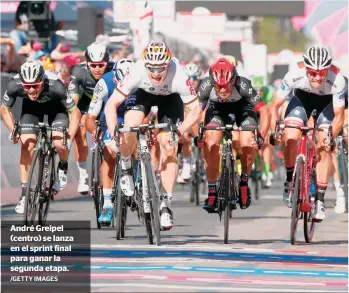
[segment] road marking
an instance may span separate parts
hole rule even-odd
[[[190,277],[183,275],[155,275],[133,274],[107,274],[91,273],[91,279],[124,279],[122,280],[130,279],[145,279],[143,278],[159,279],[169,281],[180,281],[208,283],[230,283],[228,284],[238,283],[258,285],[270,285],[293,286],[299,286],[303,287],[308,286],[335,287],[347,287],[347,282],[307,282],[287,280],[288,281],[280,280],[251,279],[239,278],[224,278]]]
[[[99,290],[94,289],[94,292],[106,292],[102,289],[107,287],[111,288],[115,288],[115,289],[123,287],[156,288],[160,288],[163,292],[166,289],[173,290],[178,289],[183,292],[191,290],[202,292],[207,292],[216,291],[220,292],[224,291],[231,292],[284,292],[285,288],[274,288],[276,287],[268,288],[252,288],[231,286],[227,287],[219,286],[215,287],[211,286],[206,286],[184,285],[177,285],[145,283],[125,283],[119,282],[114,284],[110,283],[92,283],[90,287],[97,288],[102,288]],[[306,292],[315,293],[328,293],[328,290],[309,290],[308,288]],[[292,288],[292,292],[299,292],[303,293],[305,289]],[[344,292],[342,291],[330,291],[333,292]]]

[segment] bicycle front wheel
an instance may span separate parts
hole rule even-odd
[[[24,225],[33,225],[39,208],[40,203],[39,201],[41,196],[42,190],[41,190],[44,160],[44,155],[41,148],[38,148],[35,152],[30,169],[28,181],[26,190],[25,195],[25,200],[24,221]]]
[[[311,212],[304,212],[303,215],[304,216],[303,221],[304,221],[303,224],[305,241],[309,244],[312,240],[315,230],[315,228],[316,222],[313,221],[311,217]],[[316,173],[314,169],[311,176],[311,184],[316,184],[317,180],[316,179]]]
[[[225,167],[223,171],[224,181],[224,205],[224,244],[228,244],[229,238],[229,222],[231,209],[230,208],[230,201],[232,192],[234,192],[232,189],[232,185],[235,179],[232,170],[233,166],[231,160],[230,155],[227,155],[227,157]]]
[[[341,148],[339,149],[340,155],[339,153],[340,163],[339,161],[341,171],[342,171],[340,175],[341,180],[341,184],[343,187],[345,195],[346,203],[346,212],[348,212],[347,206],[348,202],[348,160],[347,151],[345,150],[345,146],[344,141],[343,139]]]
[[[290,240],[292,245],[294,245],[296,241],[296,234],[300,211],[300,206],[298,202],[299,197],[300,193],[301,181],[301,173],[302,169],[303,161],[301,157],[299,157],[296,163],[295,172],[295,173],[292,184],[292,196],[291,194],[292,206],[291,222],[290,233]]]
[[[100,149],[100,145],[98,144],[94,150],[93,153],[92,157],[93,181],[92,179],[93,184],[92,187],[93,191],[94,203],[95,207],[96,219],[98,229],[101,229],[101,225],[98,220],[103,209],[103,195],[101,185],[100,174],[100,170],[103,159],[103,155]]]
[[[159,202],[160,200],[160,196],[159,187],[157,186],[157,182],[151,163],[151,159],[149,154],[145,154],[147,155],[144,155],[145,161],[144,159],[146,174],[147,175],[148,193],[151,198],[151,214],[153,231],[155,235],[156,239],[156,246],[160,246],[161,242],[160,231],[160,209],[159,211],[160,206]]]
[[[44,174],[43,178],[45,179],[45,182],[43,182],[43,191],[44,191],[42,195],[39,210],[39,225],[45,225],[47,217],[51,199],[52,194],[53,190],[53,186],[55,181],[55,167],[54,160],[55,162],[55,157],[54,153],[52,153],[48,156],[47,156],[45,161],[44,168]]]

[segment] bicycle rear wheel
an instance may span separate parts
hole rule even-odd
[[[339,150],[340,152],[339,156],[340,160],[339,165],[340,163],[341,175],[340,173],[341,184],[343,187],[345,195],[346,203],[346,212],[348,212],[347,203],[348,205],[348,159],[345,143],[343,138],[342,143],[342,145]]]
[[[232,170],[233,167],[230,156],[231,155],[227,154],[226,162],[223,172],[224,170],[224,186],[225,184],[223,199],[224,197],[224,206],[223,204],[224,210],[224,243],[228,245],[229,235],[229,223],[231,210],[230,206],[231,206],[230,200],[232,192],[232,185],[235,179]]]
[[[305,241],[309,244],[312,240],[315,230],[315,228],[316,222],[313,221],[311,217],[311,212],[305,212],[303,213],[304,233]],[[316,173],[314,169],[311,176],[311,184],[316,184],[317,180],[316,179]]]
[[[51,200],[55,178],[55,165],[54,163],[55,157],[54,153],[50,153],[50,155],[45,158],[44,172],[44,176],[43,177],[45,180],[43,187],[44,192],[43,192],[40,204],[39,211],[39,225],[45,225]]]
[[[199,204],[199,196],[200,190],[199,192],[201,177],[200,179],[201,174],[200,163],[200,153],[199,149],[195,147],[193,150],[194,154],[195,164],[195,172],[193,172],[191,182],[191,189],[190,202],[194,202],[194,196],[197,207]]]
[[[160,214],[159,216],[160,209],[159,211],[160,206],[159,202],[160,196],[159,187],[157,186],[157,182],[151,163],[151,159],[149,154],[145,154],[144,157],[144,161],[147,178],[148,194],[150,195],[151,199],[151,213],[153,232],[155,236],[156,240],[156,246],[160,246],[161,242],[160,229]]]
[[[304,164],[302,159],[300,156],[296,162],[295,173],[292,184],[292,196],[291,194],[292,206],[291,222],[290,233],[290,240],[292,245],[294,245],[296,241],[296,234],[300,211],[300,206],[298,202],[299,196],[300,194],[301,178],[302,165]]]
[[[115,200],[116,202],[116,212],[115,221],[116,235],[116,239],[119,240],[120,240],[121,236],[122,226],[122,216],[123,208],[125,204],[125,197],[122,192],[118,181],[117,183],[119,186],[117,189],[117,192]]]
[[[43,165],[44,155],[41,148],[38,148],[35,152],[30,169],[28,181],[26,190],[25,195],[25,200],[24,221],[24,225],[33,225],[39,208],[40,202],[39,202],[42,192],[41,188],[43,169]]]

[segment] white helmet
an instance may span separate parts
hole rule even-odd
[[[317,45],[316,45],[309,47],[306,51],[303,56],[305,67],[311,69],[315,70],[319,70],[326,69],[330,67],[332,63],[332,57],[330,53],[325,47]]]
[[[33,83],[37,81],[42,79],[44,75],[44,69],[42,65],[36,61],[32,60],[29,60],[22,64],[20,68],[19,76],[22,82],[27,83]]]
[[[113,69],[115,76],[116,80],[119,81],[126,75],[132,65],[134,64],[132,60],[125,58],[123,58],[119,60],[114,64]]]
[[[187,75],[192,78],[200,78],[202,72],[200,66],[196,64],[190,63],[186,65],[185,65],[184,69]]]
[[[172,54],[170,50],[166,45],[164,42],[151,41],[150,43],[144,50],[142,57],[147,68],[148,66],[152,67],[168,65],[170,62],[172,58]]]
[[[95,42],[88,46],[85,53],[85,58],[87,62],[107,62],[109,59],[109,55],[107,49],[107,48],[104,44],[97,42]]]

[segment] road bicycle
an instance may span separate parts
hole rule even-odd
[[[138,153],[136,161],[136,166],[133,174],[135,186],[135,194],[133,199],[137,207],[138,216],[141,222],[145,224],[148,238],[149,244],[153,244],[155,235],[156,245],[160,246],[161,242],[160,230],[166,230],[166,228],[160,226],[160,204],[163,198],[157,178],[153,168],[151,157],[149,153],[148,142],[152,145],[151,135],[151,131],[156,129],[163,130],[165,129],[169,131],[170,137],[172,142],[175,143],[176,141],[175,135],[176,125],[172,123],[172,119],[168,119],[168,123],[153,124],[153,118],[149,123],[133,127],[120,128],[117,126],[115,130],[115,139],[118,146],[120,133],[124,133],[135,132],[137,136],[138,146]],[[124,206],[125,196],[120,188],[119,176],[115,182],[115,186],[119,186],[115,199],[116,209],[116,230],[117,235],[121,229],[122,223],[122,207]]]
[[[229,116],[231,120],[232,124],[228,124],[224,126],[206,126],[202,123],[200,123],[199,134],[199,139],[202,140],[205,131],[210,130],[219,131],[223,132],[223,139],[225,140],[225,144],[223,144],[222,153],[221,172],[217,197],[217,207],[214,212],[218,213],[221,222],[223,213],[224,221],[224,243],[227,244],[229,237],[229,220],[232,215],[232,210],[235,210],[238,202],[239,182],[237,172],[236,174],[235,158],[232,152],[232,131],[252,131],[256,142],[258,137],[257,131],[257,127],[251,126],[237,127],[235,120],[235,115],[231,114]]]
[[[44,123],[39,122],[38,125],[25,125],[25,128],[31,128],[39,131],[38,137],[29,173],[28,181],[25,193],[25,208],[23,217],[24,225],[33,225],[37,214],[38,214],[38,224],[44,226],[47,218],[51,199],[54,200],[54,196],[59,190],[54,190],[54,184],[56,180],[56,168],[55,161],[57,153],[56,149],[52,144],[52,132],[54,131],[63,133],[63,144],[67,149],[67,131],[66,127],[52,127],[48,126]],[[11,140],[21,132],[22,127],[17,120],[11,135]]]
[[[343,132],[343,128],[338,136],[336,140],[338,148],[337,147],[337,152],[339,164],[340,178],[340,182],[345,194],[346,204],[346,212],[348,212],[348,207],[347,209],[348,201],[348,149],[345,141],[343,137],[344,136]]]
[[[289,125],[285,125],[283,121],[277,121],[275,132],[277,136],[282,136],[283,129],[288,128],[297,129],[301,131],[301,139],[298,148],[298,152],[291,184],[289,192],[289,197],[291,201],[292,205],[290,232],[290,241],[293,246],[296,241],[296,233],[299,219],[303,219],[304,237],[306,242],[310,243],[313,238],[317,221],[311,217],[311,212],[315,205],[315,198],[310,195],[310,186],[312,185],[316,187],[316,167],[317,163],[315,141],[316,135],[316,131],[325,131],[324,129],[313,127]],[[332,126],[329,126],[328,131],[328,141],[332,141]],[[317,111],[313,110],[310,114],[315,124]],[[308,132],[311,132],[311,136],[308,138]]]

